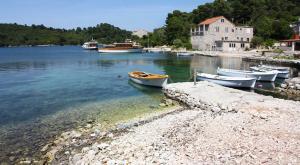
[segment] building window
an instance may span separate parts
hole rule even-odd
[[[224,19],[221,19],[221,22],[224,23]]]
[[[200,26],[200,31],[203,31],[203,25]]]
[[[232,47],[231,43],[229,43],[229,47]]]
[[[232,32],[234,32],[234,29],[232,29]]]
[[[239,40],[239,37],[237,37],[237,40]]]
[[[225,37],[225,40],[228,40],[228,37]]]
[[[222,37],[222,42],[224,39],[224,37]]]
[[[243,43],[241,43],[241,48],[244,48],[245,46],[245,44]]]
[[[241,41],[243,41],[243,38],[241,38]]]
[[[247,38],[247,42],[251,41],[249,40],[251,39]]]
[[[208,31],[209,27],[209,25],[205,25],[205,31]]]
[[[227,26],[225,29],[226,34],[227,33],[229,32],[229,28]]]
[[[215,27],[216,32],[219,32],[219,27]]]

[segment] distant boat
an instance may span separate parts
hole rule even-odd
[[[177,56],[193,56],[194,54],[193,53],[185,52],[177,52]]]
[[[82,46],[83,49],[90,50],[97,50],[98,48],[98,42],[94,40],[92,40],[88,42],[85,42]]]
[[[281,69],[282,70],[277,70],[273,69],[260,66],[253,66],[255,67],[250,67],[250,70],[254,71],[263,72],[272,71],[276,71],[277,73],[277,78],[281,78],[285,79],[289,78],[289,70]]]
[[[255,78],[259,81],[267,81],[274,82],[277,76],[277,72],[275,71],[260,72],[252,71],[239,70],[229,69],[218,68],[217,73],[220,75],[228,76],[233,77],[242,77],[251,78]]]
[[[98,51],[100,53],[141,53],[143,52],[143,48],[141,46],[137,45],[130,41],[126,41],[128,42],[120,43],[115,43],[111,45],[107,45],[102,48],[99,48]]]
[[[236,77],[222,76],[210,74],[204,73],[201,73],[197,74],[197,80],[207,81],[218,84],[224,86],[228,87],[243,88],[254,88],[256,82],[256,78],[252,78]]]
[[[168,80],[168,75],[153,74],[139,71],[135,71],[133,72],[129,72],[128,74],[130,79],[134,82],[138,84],[147,85],[147,86],[162,87],[166,85]]]

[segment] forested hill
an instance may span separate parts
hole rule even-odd
[[[101,43],[106,43],[119,42],[123,41],[127,38],[131,38],[131,32],[127,31],[106,23],[102,23],[94,27],[82,28],[78,28],[69,30],[63,29],[57,29],[49,27],[45,27],[44,25],[30,25],[32,26],[13,24],[0,24],[0,46],[4,46],[35,45],[43,45],[47,44],[66,45],[75,45],[82,44],[83,42],[91,40],[92,38],[96,39]]]
[[[190,27],[195,25],[207,18],[224,15],[224,16],[238,25],[248,25],[253,26],[256,38],[262,41],[286,39],[291,37],[292,31],[289,24],[297,20],[300,16],[300,0],[215,0],[214,2],[201,5],[189,13],[177,10],[168,14],[166,21],[166,25],[164,29],[165,32],[164,37],[160,37],[165,40],[157,42],[159,43],[163,42],[170,45],[173,44],[182,44],[185,46],[189,45],[190,37]],[[156,34],[152,35],[156,37]]]

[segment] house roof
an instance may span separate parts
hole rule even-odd
[[[286,40],[282,40],[279,42],[300,42],[300,39],[288,39]]]
[[[213,17],[205,20],[199,23],[200,25],[204,25],[211,24],[222,18],[226,18],[223,16],[216,16],[218,17]]]

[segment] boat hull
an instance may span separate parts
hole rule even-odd
[[[276,70],[281,71],[289,71],[289,68],[287,67],[280,67],[265,65],[260,65],[260,67],[268,69]]]
[[[276,70],[264,68],[256,67],[250,67],[250,70],[262,72],[271,71],[269,70],[276,71],[277,73],[277,78],[289,79],[287,78],[289,78],[289,70],[283,70],[285,69],[280,70]]]
[[[98,49],[98,52],[101,53],[142,53],[143,51],[142,47],[141,49],[113,49],[115,50],[111,49]]]
[[[202,74],[198,74],[197,76],[197,80],[212,82],[213,83],[228,87],[241,88],[254,88],[255,86],[256,80],[255,78],[239,79],[233,79],[230,77],[231,79],[218,79],[210,77],[206,77],[208,76]],[[228,76],[219,76],[225,78]]]
[[[274,82],[277,76],[277,72],[272,71],[266,72],[262,72],[244,71],[240,70],[222,69],[218,69],[217,72],[220,75],[234,77],[241,77],[252,78],[256,78],[257,81],[265,81]]]
[[[97,47],[86,47],[82,46],[83,49],[88,50],[97,50],[99,48]]]
[[[178,51],[177,56],[193,56],[194,54],[186,52],[179,52]]]
[[[158,87],[162,87],[168,84],[167,83],[168,78],[154,79],[143,79],[132,77],[130,77],[130,80],[138,84],[149,86]]]

